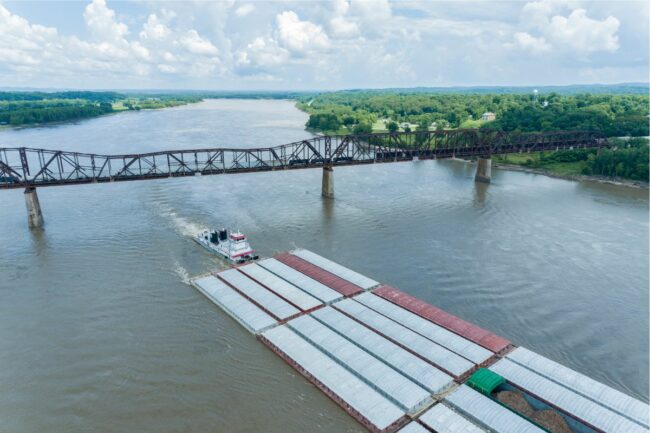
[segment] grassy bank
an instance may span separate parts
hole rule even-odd
[[[609,148],[603,149],[599,152],[595,149],[581,149],[552,152],[537,152],[526,154],[514,154],[494,157],[496,164],[512,165],[546,172],[563,177],[590,176],[598,176],[633,180],[648,183],[649,173],[648,167],[649,159],[649,143],[647,138],[635,138],[627,139],[611,138]]]

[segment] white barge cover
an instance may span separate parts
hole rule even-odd
[[[324,304],[322,302],[290,283],[258,265],[253,263],[239,267],[239,271],[243,272],[251,278],[268,288],[294,305],[304,311],[310,310]]]
[[[297,287],[317,298],[324,303],[328,304],[343,297],[343,295],[336,291],[315,280],[287,265],[273,258],[258,261],[257,264],[282,278]]]
[[[510,360],[524,367],[585,397],[644,426],[649,427],[650,406],[615,389],[609,387],[569,368],[522,347],[519,347],[506,356]]]
[[[335,304],[335,308],[342,311],[381,334],[387,337],[412,352],[431,362],[440,368],[456,377],[460,376],[472,369],[475,365],[470,361],[402,325],[351,299],[345,299]]]
[[[398,431],[398,433],[430,433],[430,431],[426,429],[420,424],[415,421],[413,421],[403,428]]]
[[[450,433],[486,433],[486,431],[443,404],[437,404],[420,416],[419,421],[423,424],[437,432]]]
[[[378,285],[379,283],[363,275],[310,251],[302,249],[298,249],[291,252],[291,254],[296,256],[337,276],[365,290]]]
[[[218,273],[217,276],[225,281],[255,302],[270,314],[280,320],[285,320],[300,313],[298,309],[243,274],[236,269],[231,269]]]
[[[449,388],[453,383],[452,377],[389,340],[355,321],[344,314],[329,306],[311,313],[312,316],[364,350],[378,358],[413,381],[433,394],[439,394]]]
[[[497,433],[546,433],[545,431],[496,402],[465,385],[461,385],[444,400],[473,421],[480,425],[484,426],[488,429]]]
[[[277,324],[276,320],[241,295],[213,276],[207,276],[192,280],[193,285],[196,287],[210,299],[248,330],[254,333],[264,330]]]
[[[581,421],[601,431],[609,433],[648,433],[648,428],[573,391],[508,359],[502,359],[489,368],[503,377],[512,384],[525,390],[529,393],[571,415]]]
[[[415,332],[460,355],[476,364],[479,364],[485,361],[493,355],[493,353],[477,344],[458,335],[393,303],[371,293],[364,293],[355,297],[354,299],[383,315],[409,328]]]
[[[281,356],[318,386],[339,404],[348,406],[347,410],[361,422],[366,421],[365,425],[375,431],[382,431],[404,419],[405,413],[369,385],[363,381],[291,330],[285,324],[271,329],[261,334],[262,340]]]
[[[302,337],[343,366],[408,413],[412,414],[419,411],[424,407],[432,403],[432,399],[428,392],[383,362],[354,344],[317,320],[309,316],[302,316],[288,322],[288,326]]]

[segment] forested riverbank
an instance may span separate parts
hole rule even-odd
[[[648,141],[644,139],[618,139],[613,137],[646,137],[650,135],[648,119],[649,95],[636,93],[606,94],[543,93],[531,92],[527,94],[507,93],[492,94],[486,93],[428,93],[421,91],[346,91],[301,97],[296,106],[311,115],[306,125],[308,129],[329,134],[362,133],[366,132],[436,130],[468,128],[514,132],[539,132],[555,130],[588,130],[610,137],[611,147],[597,154],[595,150],[571,150],[551,153],[507,156],[497,159],[502,164],[516,165],[562,176],[596,176],[627,179],[648,183]]]
[[[166,108],[201,101],[202,97],[195,95],[171,94],[127,94],[112,92],[67,91],[65,92],[0,92],[0,126],[26,126],[78,120],[95,117],[122,111],[133,110]]]

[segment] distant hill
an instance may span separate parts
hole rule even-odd
[[[344,90],[341,92],[388,93],[416,94],[418,93],[433,94],[519,94],[532,93],[535,89],[541,94],[555,93],[565,95],[586,94],[584,93],[597,94],[650,94],[650,83],[621,83],[619,84],[582,84],[559,86],[504,86],[436,87],[397,88],[377,89],[354,89]]]
[[[55,93],[73,95],[77,93],[96,94],[120,92],[122,94],[139,96],[180,95],[189,95],[207,98],[236,98],[255,99],[259,98],[272,99],[293,99],[298,97],[318,94],[347,92],[352,93],[379,93],[422,94],[523,94],[532,93],[535,89],[541,94],[555,93],[563,95],[588,94],[650,94],[650,83],[619,83],[617,84],[584,84],[549,86],[472,86],[428,87],[392,88],[323,90],[317,89],[309,91],[305,90],[191,90],[165,89],[147,89],[135,90],[119,89],[88,91],[77,91],[70,89],[7,88],[0,87],[0,91],[11,92],[29,92],[45,94]]]

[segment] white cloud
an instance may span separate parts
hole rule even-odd
[[[286,64],[290,58],[290,53],[286,49],[279,47],[275,40],[269,38],[257,37],[252,42],[247,45],[245,50],[240,51],[236,53],[236,57],[237,65],[241,67],[249,67],[254,68],[261,67],[263,68],[280,66]]]
[[[243,17],[248,15],[254,11],[255,10],[255,6],[251,3],[247,3],[240,6],[235,10],[235,15],[239,17]]]
[[[619,28],[620,24],[619,20],[613,16],[609,16],[605,19],[601,21],[589,18],[585,9],[575,9],[568,17],[560,16],[554,16],[551,20],[547,32],[548,37],[552,40],[559,46],[569,47],[579,54],[584,55],[599,51],[615,52],[619,47],[618,38],[616,34]]]
[[[522,9],[522,22],[526,27],[535,31],[540,36],[534,36],[528,32],[519,32],[514,35],[517,45],[537,52],[554,50],[560,52],[566,52],[583,59],[592,53],[601,51],[614,52],[619,48],[619,40],[617,34],[621,22],[615,17],[611,15],[602,20],[594,19],[589,17],[586,9],[579,7],[576,1],[562,1],[542,0],[544,1],[528,2]],[[568,17],[562,14],[569,12]]]
[[[85,9],[84,14],[84,18],[87,26],[93,36],[100,40],[116,40],[121,41],[128,32],[128,28],[126,24],[115,21],[115,12],[107,7],[105,0],[93,0]]]
[[[58,29],[30,22],[29,6],[22,17],[9,11],[10,6],[0,5],[0,82],[6,85],[38,85],[72,87],[87,83],[91,86],[141,85],[155,87],[267,86],[313,87],[414,86],[466,84],[506,84],[567,82],[581,77],[592,82],[602,78],[642,82],[648,76],[648,40],[647,3],[638,2],[629,7],[603,0],[504,2],[494,5],[486,2],[468,3],[423,2],[419,0],[360,0],[256,2],[252,0],[211,2],[140,2],[137,8],[112,0],[94,0],[82,8],[88,36],[82,36],[72,24],[79,16],[65,17]],[[40,17],[46,7],[51,12],[58,10],[50,2],[32,6]]]
[[[514,35],[515,44],[520,48],[535,53],[542,53],[547,52],[551,50],[551,45],[542,37],[537,38],[525,32],[516,32]]]
[[[348,20],[341,16],[337,16],[337,17],[330,19],[330,28],[333,36],[340,38],[348,38],[356,36],[359,34],[359,29],[358,25],[354,22]]]
[[[329,39],[322,27],[309,21],[301,21],[297,14],[292,11],[286,11],[277,15],[276,19],[279,41],[288,49],[297,53],[306,54],[313,50],[322,50],[328,48],[330,44]]]
[[[163,24],[155,14],[150,14],[147,21],[143,26],[143,29],[140,33],[140,37],[141,39],[157,41],[163,40],[169,36],[171,32],[169,28]]]
[[[196,30],[189,30],[185,35],[181,37],[179,41],[182,46],[186,48],[190,52],[195,54],[206,55],[213,55],[213,56],[218,54],[218,49],[208,40],[201,37]]]

